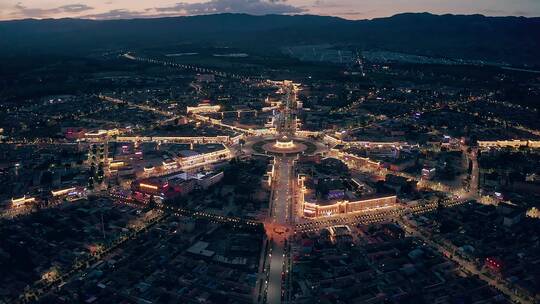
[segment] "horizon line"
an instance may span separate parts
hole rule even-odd
[[[76,20],[99,21],[109,21],[132,20],[155,19],[161,19],[184,18],[209,16],[228,15],[242,15],[254,17],[279,16],[293,17],[302,16],[309,16],[334,18],[349,21],[367,21],[390,18],[402,15],[421,15],[444,16],[479,16],[487,18],[520,18],[529,19],[540,18],[540,16],[507,15],[502,16],[496,15],[488,15],[479,13],[467,14],[444,13],[442,14],[435,13],[424,11],[426,12],[402,12],[382,17],[378,17],[359,19],[346,18],[341,16],[304,13],[286,14],[254,14],[238,12],[227,12],[204,14],[185,15],[167,16],[157,16],[153,15],[145,16],[139,16],[131,18],[85,18],[84,16],[80,17],[65,17],[57,18],[53,17],[41,18],[33,17],[29,18],[11,19],[0,19],[0,22],[23,21],[31,21]]]

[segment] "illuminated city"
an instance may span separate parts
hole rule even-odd
[[[471,4],[466,15],[397,12],[394,16],[363,20],[361,10],[376,7],[370,15],[382,14],[381,7],[369,1],[364,8],[345,0],[336,0],[336,7],[321,0],[311,6],[297,1],[241,0],[200,1],[166,6],[160,1],[145,9],[138,5],[106,12],[94,2],[35,8],[32,2],[7,4],[0,21],[0,89],[0,303],[251,303],[255,304],[436,303],[540,303],[540,18],[540,6],[496,4],[481,11]],[[441,3],[425,10],[459,13],[460,1],[451,9]],[[418,1],[411,1],[410,10],[417,12]],[[351,14],[333,12],[340,5]],[[498,17],[512,7],[511,17]],[[530,14],[518,17],[526,6]]]

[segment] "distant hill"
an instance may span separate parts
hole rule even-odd
[[[81,54],[113,48],[150,48],[189,43],[219,45],[268,51],[277,50],[282,46],[310,44],[327,44],[350,45],[367,50],[384,50],[422,55],[454,58],[475,59],[521,64],[540,65],[540,18],[508,17],[487,17],[480,15],[442,15],[406,13],[386,18],[354,21],[332,17],[308,15],[286,16],[278,15],[255,16],[243,14],[221,14],[200,16],[100,21],[77,19],[57,19],[35,20],[31,19],[0,22],[0,55],[29,54]]]

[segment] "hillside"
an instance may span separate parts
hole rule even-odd
[[[99,50],[159,47],[193,43],[236,47],[265,51],[277,49],[282,46],[309,44],[330,44],[349,45],[366,50],[375,49],[443,57],[486,60],[519,64],[540,65],[540,18],[506,17],[487,17],[480,15],[438,15],[405,13],[386,18],[354,21],[333,17],[306,15],[289,16],[279,15],[254,16],[242,14],[224,14],[184,17],[100,21],[76,19],[17,20],[0,22],[0,54],[6,55],[25,54],[83,54]]]

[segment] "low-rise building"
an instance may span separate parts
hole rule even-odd
[[[305,217],[311,217],[309,218],[327,216],[351,213],[373,209],[386,208],[397,206],[397,195],[387,195],[385,196],[379,196],[371,198],[364,198],[354,201],[350,201],[346,200],[326,202],[304,201],[303,206],[303,213]]]

